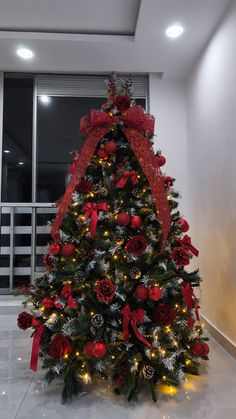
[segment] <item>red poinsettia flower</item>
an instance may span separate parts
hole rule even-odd
[[[107,302],[105,303],[111,302],[114,296],[116,287],[114,283],[110,280],[102,279],[104,280],[99,280],[95,288],[95,291],[98,301],[103,302]]]
[[[29,328],[32,324],[33,316],[29,313],[25,311],[24,311],[18,315],[17,324],[19,328],[25,330]]]
[[[190,256],[189,252],[187,250],[180,246],[176,247],[174,247],[171,252],[171,256],[173,260],[177,266],[185,266],[189,264]]]
[[[90,181],[83,179],[76,185],[75,190],[78,193],[87,193],[92,191],[93,189],[93,183]]]
[[[146,249],[148,244],[147,240],[144,236],[138,235],[136,236],[135,236],[126,244],[125,248],[128,253],[132,253],[136,255],[139,255],[143,253]]]
[[[49,346],[48,353],[52,358],[56,360],[66,355],[72,351],[72,346],[70,338],[60,333],[59,333],[55,335],[54,336]]]
[[[168,304],[162,303],[160,303],[156,305],[153,312],[153,318],[156,324],[159,325],[171,325],[176,317],[176,311]]]

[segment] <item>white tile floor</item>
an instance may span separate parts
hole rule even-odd
[[[53,419],[58,418],[77,419],[100,419],[104,418],[121,419],[188,419],[236,419],[236,361],[232,358],[211,338],[211,349],[210,360],[207,367],[203,369],[201,378],[192,379],[173,399],[162,396],[157,405],[142,396],[139,403],[135,406],[131,406],[120,398],[113,395],[108,388],[92,388],[90,393],[76,399],[69,405],[60,405],[61,383],[59,379],[44,390],[40,381],[43,376],[42,370],[34,374],[29,369],[29,363],[31,347],[30,333],[20,331],[16,325],[16,315],[0,315],[0,419],[35,419],[44,418]]]

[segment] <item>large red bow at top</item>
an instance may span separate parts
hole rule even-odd
[[[137,325],[138,325],[142,324],[144,315],[144,310],[140,308],[131,312],[129,304],[126,304],[120,311],[123,316],[123,329],[124,341],[128,342],[129,338],[129,324],[131,325],[136,336],[140,341],[150,349],[152,349],[152,345],[142,336],[137,327]]]
[[[91,237],[95,237],[96,235],[96,229],[98,218],[98,211],[100,210],[104,211],[108,211],[108,204],[104,202],[99,204],[97,204],[90,202],[86,202],[83,207],[83,211],[85,211],[85,217],[86,219],[91,216],[90,227],[90,235]]]
[[[65,193],[61,201],[57,215],[52,225],[51,234],[55,242],[60,242],[60,235],[59,230],[66,213],[71,202],[71,198],[76,186],[83,177],[99,142],[110,130],[113,124],[122,121],[123,125],[122,129],[150,185],[153,200],[155,205],[163,236],[162,249],[165,249],[166,242],[171,224],[169,207],[165,191],[163,178],[158,161],[154,153],[151,142],[147,137],[152,136],[154,129],[154,117],[144,113],[140,106],[133,106],[119,116],[113,116],[101,111],[92,110],[89,117],[82,117],[80,128],[82,135],[87,135],[86,140],[82,148],[75,168]]]
[[[118,116],[114,115],[110,115],[109,113],[92,109],[89,116],[85,116],[81,118],[80,127],[80,132],[82,136],[88,135],[91,130],[96,126],[110,126],[115,123],[119,121],[123,122],[125,126],[131,127],[139,130],[145,133],[149,137],[153,136],[154,132],[154,118],[152,115],[144,113],[143,109],[140,105],[136,105],[131,107],[121,115]]]

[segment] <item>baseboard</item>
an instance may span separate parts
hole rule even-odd
[[[236,359],[236,345],[215,326],[205,317],[202,314],[201,317],[206,326],[206,328],[210,335],[227,351],[232,357]]]

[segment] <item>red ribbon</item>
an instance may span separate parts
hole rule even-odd
[[[178,240],[177,240],[181,245],[182,246],[187,250],[188,250],[197,257],[199,255],[199,251],[191,244],[191,238],[187,235],[185,235],[182,239]]]
[[[72,296],[72,289],[70,285],[64,285],[61,292],[61,295],[65,297],[67,301],[67,305],[71,308],[77,308],[77,304],[73,297]]]
[[[86,202],[83,207],[83,211],[85,211],[85,218],[88,219],[91,215],[90,228],[90,235],[91,237],[95,237],[96,235],[96,229],[98,218],[98,211],[100,210],[104,211],[108,211],[108,204],[105,202],[98,204],[97,204],[90,202]]]
[[[129,304],[126,304],[120,311],[123,316],[123,330],[124,340],[126,343],[129,339],[129,324],[131,325],[135,334],[138,339],[150,349],[152,349],[152,345],[142,336],[137,327],[137,323],[138,325],[142,324],[144,315],[144,310],[140,308],[131,312]]]
[[[187,282],[182,290],[182,295],[189,311],[193,308],[193,304],[195,309],[195,313],[198,323],[200,320],[200,318],[198,308],[198,300],[194,292],[192,286],[191,288],[190,282]],[[194,298],[194,302],[193,300]]]
[[[37,371],[38,357],[39,351],[39,347],[42,333],[44,332],[45,328],[40,322],[40,321],[34,318],[33,318],[31,327],[35,328],[35,331],[33,339],[31,355],[30,367],[33,371]]]
[[[131,181],[133,184],[137,184],[138,182],[138,178],[135,171],[134,170],[130,171],[126,170],[125,172],[124,170],[124,174],[120,179],[116,186],[118,188],[123,188],[127,182],[127,181],[130,176]]]
[[[55,219],[52,225],[51,234],[55,242],[60,242],[60,237],[59,230],[71,202],[71,196],[74,191],[76,186],[84,176],[88,165],[92,158],[99,142],[110,130],[114,122],[123,121],[124,123],[123,131],[136,157],[139,162],[151,188],[152,196],[155,205],[163,236],[162,250],[165,249],[166,242],[171,225],[169,206],[166,196],[163,176],[149,139],[143,135],[153,135],[151,127],[153,125],[154,130],[154,118],[150,115],[144,114],[143,109],[140,107],[133,106],[122,115],[114,117],[105,112],[97,111],[91,111],[90,117],[82,117],[80,126],[82,135],[87,135],[86,140],[80,152],[80,155],[77,161],[77,165],[71,178],[66,191],[60,203],[59,209]],[[139,114],[138,124],[135,118],[135,114]],[[149,123],[149,129],[146,128]]]

